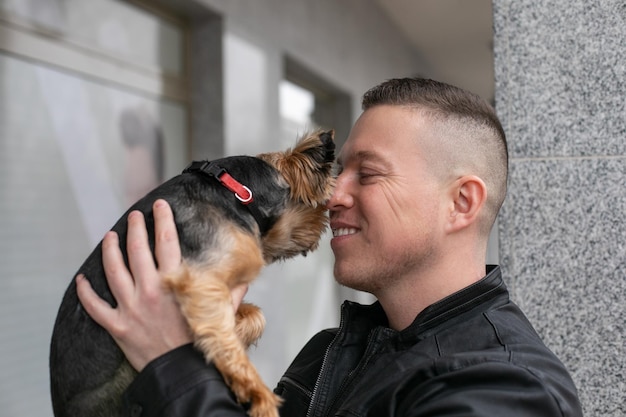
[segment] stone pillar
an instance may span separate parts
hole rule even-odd
[[[510,178],[508,195],[499,220],[500,259],[514,300],[522,307],[547,344],[566,363],[577,385],[586,417],[626,416],[626,2],[622,0],[494,0],[494,40],[496,87],[496,107],[508,136],[510,157]]]

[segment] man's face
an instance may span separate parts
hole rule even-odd
[[[431,155],[424,155],[420,150],[427,148],[419,144],[430,139],[428,120],[418,111],[404,107],[384,105],[372,108],[364,112],[354,126],[338,157],[339,171],[336,188],[328,204],[333,234],[331,246],[335,255],[334,275],[340,284],[380,296],[382,292],[398,288],[438,259],[441,236],[444,194],[441,183],[429,169],[426,162]]]

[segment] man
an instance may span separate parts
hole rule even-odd
[[[343,305],[341,327],[321,332],[309,341],[278,383],[276,392],[283,397],[282,416],[582,416],[575,386],[561,362],[547,349],[517,306],[510,300],[498,266],[485,266],[488,235],[506,193],[507,155],[505,135],[492,107],[476,96],[449,85],[422,79],[393,79],[373,88],[363,96],[363,111],[339,155],[337,187],[328,204],[333,234],[331,244],[335,257],[334,273],[339,284],[374,294],[378,301],[369,307],[348,302]],[[132,275],[126,270],[114,235],[105,236],[104,264],[119,305],[115,310],[94,295],[85,280],[78,280],[79,294],[88,312],[112,334],[140,374],[125,396],[129,409],[135,406],[146,416],[239,416],[245,413],[233,400],[214,367],[205,364],[187,343],[191,341],[173,300],[158,288],[159,276],[177,267],[181,259],[170,212],[162,201],[155,206],[158,271],[145,242],[145,227],[138,212],[129,220],[129,256]],[[236,308],[246,289],[238,289],[233,301]]]

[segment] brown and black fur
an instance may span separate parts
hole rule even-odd
[[[250,156],[228,157],[215,161],[234,178],[252,190],[255,202],[268,223],[267,230],[262,234],[251,212],[227,189],[216,180],[197,173],[184,173],[159,186],[130,208],[112,229],[118,233],[122,252],[126,254],[125,244],[128,212],[139,209],[145,216],[151,246],[154,250],[154,223],[151,207],[156,199],[166,199],[173,210],[184,260],[179,272],[165,278],[164,284],[174,292],[194,336],[195,346],[218,368],[241,403],[250,403],[249,414],[254,417],[276,417],[280,400],[264,384],[246,355],[246,348],[260,337],[265,323],[261,310],[244,302],[234,316],[229,292],[234,286],[253,281],[265,264],[295,256],[316,249],[321,235],[328,225],[325,203],[331,194],[333,185],[331,170],[334,154],[333,132],[318,131],[302,138],[294,148],[287,151]],[[120,417],[121,395],[136,375],[109,334],[89,317],[79,302],[73,281],[65,293],[54,327],[50,355],[50,371],[53,408],[56,417]],[[107,284],[102,264],[101,242],[77,272],[85,275],[97,293],[112,305],[117,305]]]

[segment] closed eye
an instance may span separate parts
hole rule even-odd
[[[372,182],[378,178],[381,174],[377,172],[371,171],[360,171],[358,174],[359,179],[362,184],[367,184]]]

